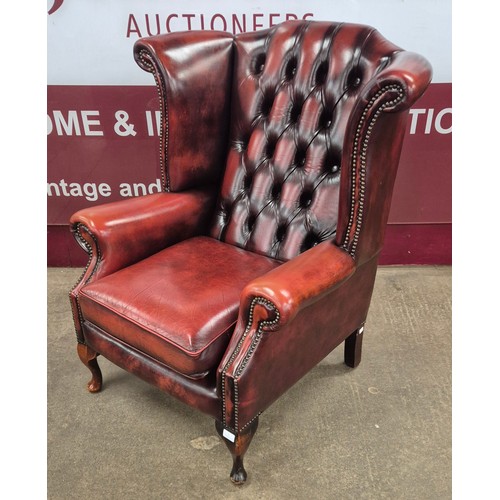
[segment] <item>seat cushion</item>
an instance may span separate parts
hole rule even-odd
[[[187,376],[198,377],[218,365],[227,346],[237,318],[241,291],[249,281],[278,266],[280,262],[233,246],[208,237],[197,237],[183,241],[131,266],[83,287],[80,292],[79,301],[84,321],[91,322],[118,339],[149,355],[173,369]]]

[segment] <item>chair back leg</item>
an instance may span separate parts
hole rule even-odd
[[[352,368],[356,368],[359,364],[361,360],[362,346],[362,342],[363,336],[364,326],[357,329],[345,340],[344,349],[344,361],[346,365]]]

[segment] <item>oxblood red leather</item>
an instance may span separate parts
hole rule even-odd
[[[346,339],[346,364],[354,367],[359,361],[362,327],[366,320],[410,106],[422,95],[431,80],[431,67],[425,59],[395,46],[370,26],[326,22],[292,21],[258,32],[235,36],[219,32],[185,32],[146,38],[135,43],[134,54],[139,66],[154,75],[160,99],[161,123],[160,158],[164,193],[80,211],[71,219],[73,234],[89,254],[89,264],[71,294],[80,358],[92,372],[91,391],[100,390],[101,377],[96,359],[97,353],[190,405],[214,417],[234,457],[233,480],[240,483],[246,477],[241,460],[254,432],[259,414]]]
[[[185,375],[199,377],[218,365],[228,343],[237,318],[241,291],[245,284],[279,265],[278,261],[255,254],[207,237],[195,237],[174,245],[144,260],[86,286],[80,291],[79,300],[83,318],[131,346]]]
[[[272,302],[279,313],[279,320],[274,328],[283,326],[292,319],[303,308],[318,300],[332,291],[355,272],[355,262],[344,250],[338,248],[330,242],[323,242],[312,249],[287,262],[280,267],[256,278],[249,283],[243,291],[241,301],[241,315],[246,318],[251,302],[255,297],[262,297]],[[289,280],[292,275],[294,280]]]
[[[78,299],[81,288],[87,283],[100,278],[149,256],[162,249],[186,238],[205,233],[214,200],[214,194],[208,190],[193,190],[180,193],[160,193],[83,209],[75,213],[70,219],[71,229],[77,241],[89,254],[89,261],[79,281],[70,293],[70,299],[78,342],[84,342],[82,326],[82,317]]]
[[[232,114],[229,151],[222,191],[217,207],[213,236],[246,249],[284,260],[292,258],[322,241],[334,239],[337,228],[341,170],[345,169],[344,184],[349,184],[351,158],[355,141],[350,138],[345,142],[346,132],[357,132],[357,123],[348,123],[353,110],[362,109],[373,95],[387,84],[400,85],[406,92],[401,101],[392,111],[411,105],[429,82],[430,70],[419,72],[427,63],[419,56],[407,53],[400,55],[401,49],[387,41],[373,27],[319,22],[314,23],[290,22],[273,29],[238,36],[236,43]],[[383,129],[389,143],[399,159],[400,131],[405,127]],[[364,175],[365,190],[370,197],[372,176]],[[363,200],[344,200],[343,208]],[[397,91],[389,91],[383,98],[394,99]],[[388,185],[379,199],[386,200],[390,189]],[[348,220],[350,213],[342,210],[342,218]],[[344,197],[352,192],[343,185]],[[389,167],[398,162],[389,157]],[[381,248],[370,248],[372,256]],[[340,229],[347,231],[343,220]]]
[[[193,190],[180,193],[158,193],[84,209],[77,212],[69,220],[73,228],[85,227],[99,243],[99,278],[104,276],[144,258],[168,246],[185,239],[205,232],[207,221],[214,199],[213,194],[207,190]]]
[[[160,149],[160,157],[164,189],[176,191],[220,182],[226,156],[227,136],[229,125],[229,111],[231,91],[233,37],[228,33],[205,31],[192,31],[146,38],[137,41],[134,47],[134,54],[136,61],[144,70],[153,72],[159,91],[162,120],[162,135]]]

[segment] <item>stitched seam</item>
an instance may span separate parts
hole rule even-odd
[[[349,219],[344,241],[342,246],[354,259],[362,226],[364,201],[365,197],[366,175],[366,154],[372,130],[376,122],[382,111],[388,107],[395,105],[404,98],[404,90],[402,86],[398,84],[391,84],[382,88],[374,95],[366,106],[358,123],[354,143],[351,165],[351,176],[353,180],[351,188],[351,199]],[[359,182],[355,183],[358,160],[358,149],[361,142],[361,131],[365,123],[371,109],[382,95],[389,91],[398,91],[398,96],[391,100],[381,104],[375,112],[370,120],[368,127],[362,139],[361,153],[359,155]],[[359,207],[355,215],[356,195],[356,188],[359,184]],[[351,248],[349,251],[350,233],[356,220],[356,226],[354,236],[353,235]]]
[[[257,345],[263,333],[264,326],[271,326],[275,325],[279,322],[280,316],[279,312],[275,305],[270,301],[262,297],[255,297],[251,302],[247,324],[244,332],[230,358],[226,364],[222,373],[221,380],[223,426],[234,432],[238,433],[238,407],[239,403],[238,384],[238,378],[247,364]],[[243,344],[251,329],[253,322],[253,317],[254,309],[257,304],[266,305],[272,308],[276,313],[276,317],[270,321],[261,321],[258,326],[256,334],[251,344],[249,349],[235,375],[234,380],[234,410],[235,422],[234,429],[227,425],[226,418],[225,378],[229,367],[239,353]],[[241,430],[247,426],[252,421],[260,415],[260,413],[244,426]]]
[[[139,58],[143,65],[152,73],[155,80],[158,95],[160,104],[160,119],[161,123],[160,144],[160,171],[164,190],[170,191],[170,182],[167,170],[168,156],[168,142],[169,132],[168,111],[166,85],[162,75],[154,61],[153,56],[146,50],[144,49],[139,52]]]

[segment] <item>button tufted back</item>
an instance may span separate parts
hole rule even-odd
[[[380,72],[388,63],[392,54],[400,49],[387,41],[373,28],[359,25],[316,22],[292,21],[261,32],[243,34],[236,37],[233,81],[230,138],[225,174],[211,233],[213,237],[257,253],[282,260],[288,260],[322,241],[335,238],[338,217],[340,174],[347,166],[343,164],[344,135],[352,108],[364,84]]]

